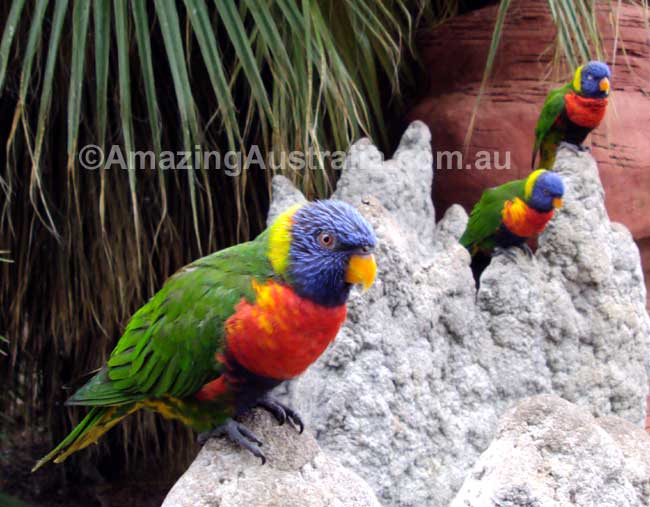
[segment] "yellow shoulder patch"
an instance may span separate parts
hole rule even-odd
[[[506,202],[502,211],[502,218],[505,224],[510,228],[515,227],[524,222],[525,222],[526,215],[528,208],[524,201],[517,197],[516,197],[511,201],[506,201]]]
[[[581,75],[584,65],[581,65],[576,69],[572,85],[573,89],[577,92],[581,92]]]
[[[533,189],[536,182],[539,177],[542,173],[547,171],[544,169],[538,169],[529,175],[526,180],[525,185],[524,197],[527,202],[532,195]]]
[[[283,274],[287,269],[289,261],[289,253],[291,242],[291,228],[293,221],[293,216],[298,209],[305,204],[298,204],[291,207],[279,215],[270,227],[269,238],[269,249],[268,256],[274,271],[279,274]]]

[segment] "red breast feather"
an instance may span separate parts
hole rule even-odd
[[[520,237],[529,238],[541,233],[553,216],[554,211],[542,212],[537,211],[527,205],[523,200],[517,198],[513,201],[507,201],[502,212],[502,219],[504,224],[510,232]]]
[[[588,98],[582,97],[573,92],[565,95],[565,105],[568,117],[571,122],[582,127],[591,128],[596,128],[600,123],[604,117],[608,101],[606,98]]]
[[[255,374],[276,379],[288,379],[299,375],[320,356],[336,336],[346,316],[346,305],[334,307],[321,306],[300,297],[289,287],[269,280],[266,284],[252,284],[257,296],[254,305],[243,299],[237,304],[235,313],[226,321],[226,337],[228,350],[243,367]]]

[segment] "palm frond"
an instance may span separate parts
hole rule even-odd
[[[1,334],[0,337],[0,346],[3,346],[9,343],[9,340],[3,336]],[[0,355],[5,356],[5,357],[8,356],[8,353],[1,348],[0,349]]]
[[[112,348],[130,314],[179,266],[201,254],[249,237],[263,227],[271,177],[276,171],[286,174],[310,197],[326,197],[336,176],[322,151],[344,150],[363,133],[388,142],[383,125],[386,102],[399,91],[398,74],[425,0],[246,0],[238,3],[233,0],[46,0],[34,2],[12,0],[0,6],[4,29],[0,42],[0,93],[14,116],[0,126],[7,155],[0,171],[0,236],[8,238],[11,251],[21,254],[11,267],[2,256],[0,324],[9,336],[21,338],[7,343],[9,361],[0,362],[0,371],[21,396],[1,398],[3,408],[19,412],[44,424],[53,440],[69,428],[74,415],[48,409],[66,396],[62,388],[98,366]],[[190,156],[187,170],[160,170],[153,166],[163,153],[213,151],[242,151],[231,173],[207,168]],[[84,170],[78,160],[82,147],[97,144],[106,160],[115,145],[124,151],[126,166],[101,164],[97,170]],[[293,151],[314,152],[313,167],[294,171],[283,156]],[[136,418],[137,443],[158,432],[152,418]],[[269,170],[248,166],[250,147],[258,145]],[[130,159],[129,152],[152,149],[156,156],[150,164]]]
[[[11,46],[13,41],[25,2],[25,0],[15,0],[12,3],[3,32],[2,38],[0,42],[0,92],[1,94],[4,83],[7,64],[9,59]]]

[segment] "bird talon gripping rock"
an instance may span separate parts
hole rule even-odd
[[[250,430],[240,423],[231,419],[219,428],[217,430],[219,436],[226,436],[233,442],[249,451],[256,457],[261,459],[263,466],[266,462],[266,457],[259,447],[263,445],[262,441],[253,434]]]
[[[512,250],[509,248],[495,247],[492,254],[493,257],[502,256],[503,256],[513,261],[516,261],[517,257],[516,253]]]
[[[264,409],[273,415],[280,425],[284,425],[288,419],[295,428],[301,433],[304,431],[304,425],[299,415],[291,408],[285,405],[275,398],[268,395],[257,401],[257,406]]]
[[[526,255],[530,260],[534,259],[534,254],[532,250],[528,244],[526,242],[519,246],[519,247]]]
[[[564,141],[563,140],[560,144],[559,142],[558,148],[565,148],[575,154],[578,154],[583,151],[580,145],[578,145]]]

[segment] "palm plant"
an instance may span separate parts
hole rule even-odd
[[[0,287],[3,311],[0,324],[10,338],[9,359],[0,365],[0,370],[18,396],[3,395],[2,404],[21,424],[44,424],[46,439],[56,439],[71,426],[66,411],[59,407],[69,388],[73,388],[104,359],[131,313],[175,268],[204,253],[246,238],[262,228],[271,175],[284,171],[310,196],[323,196],[330,192],[333,175],[325,159],[315,157],[315,170],[292,171],[282,166],[266,172],[257,168],[231,178],[223,172],[196,167],[186,171],[146,171],[147,167],[101,168],[95,172],[82,169],[77,158],[83,145],[94,143],[106,152],[117,143],[128,153],[138,149],[197,151],[201,149],[241,151],[258,144],[265,157],[292,150],[342,150],[362,134],[384,137],[385,102],[398,88],[398,71],[424,3],[420,0],[248,0],[240,2],[233,0],[132,0],[13,0],[0,6],[5,25],[0,42],[0,86],[3,120],[0,129],[6,164],[0,173],[0,232],[12,239],[12,250],[22,253],[11,269],[3,266]],[[142,416],[130,438],[140,444],[158,434],[152,417]],[[160,446],[130,445],[132,449]]]
[[[287,167],[243,171],[236,177],[197,166],[187,171],[148,171],[144,168],[82,170],[77,160],[81,148],[90,142],[105,150],[118,143],[128,152],[138,149],[198,151],[194,148],[242,151],[257,144],[268,161],[278,152],[342,150],[364,133],[389,148],[389,98],[399,96],[401,62],[410,55],[413,36],[421,18],[432,25],[469,9],[474,2],[459,0],[177,0],[12,0],[0,6],[4,29],[0,41],[0,135],[6,163],[0,171],[0,236],[10,237],[12,252],[20,252],[14,265],[0,264],[0,328],[8,334],[8,360],[0,363],[0,373],[8,387],[0,399],[4,411],[24,425],[44,425],[46,439],[56,439],[71,426],[66,411],[59,406],[67,393],[104,360],[130,314],[174,269],[199,255],[248,237],[262,227],[271,176],[276,172],[286,173],[308,196],[327,196],[335,175],[324,158],[314,157],[314,170],[293,171]],[[558,28],[556,58],[570,66],[600,53],[594,1],[546,0]],[[145,415],[135,420],[136,433],[124,427],[124,443],[131,439],[130,449],[160,449],[160,423]],[[511,0],[502,0],[481,88],[486,86]],[[181,447],[175,436],[174,449]]]

